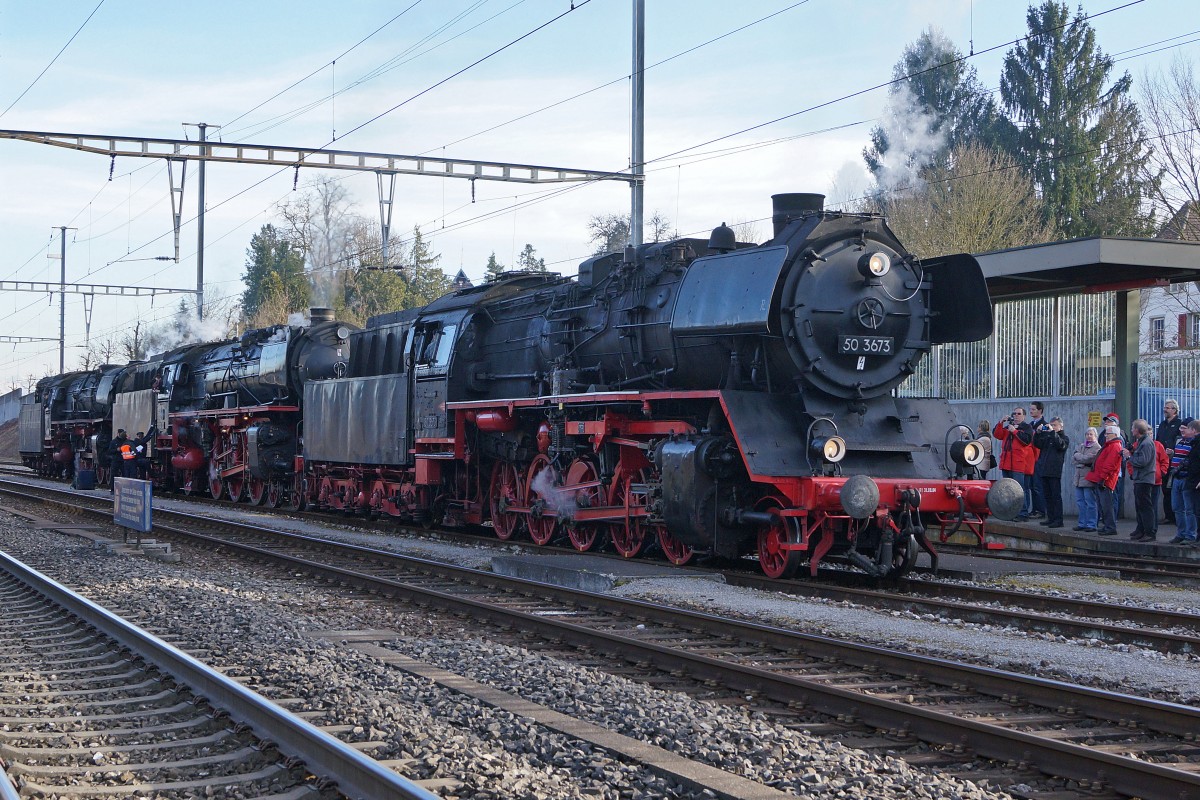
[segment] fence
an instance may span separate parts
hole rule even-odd
[[[1080,397],[1115,394],[1113,346],[1112,339],[1116,313],[1113,293],[1034,298],[996,303],[994,307],[994,334],[985,341],[936,346],[898,390],[901,396],[943,396],[953,400],[978,400],[1010,398]]]

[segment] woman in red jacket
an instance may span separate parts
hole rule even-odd
[[[1121,455],[1122,447],[1119,427],[1109,425],[1105,430],[1108,435],[1091,471],[1087,474],[1086,479],[1097,484],[1097,493],[1099,509],[1099,526],[1098,535],[1109,536],[1117,534],[1114,509],[1114,494],[1121,466]]]
[[[995,438],[1002,443],[999,465],[1004,477],[1012,478],[1020,483],[1024,491],[1025,500],[1022,512],[1014,519],[1018,521],[1027,520],[1032,510],[1031,484],[1038,452],[1032,445],[1034,434],[1032,427],[1025,419],[1025,410],[1017,407],[1009,417],[997,423],[993,432]]]

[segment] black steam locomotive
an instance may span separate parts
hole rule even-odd
[[[304,382],[345,375],[352,326],[336,323],[328,309],[314,309],[310,325],[281,325],[247,332],[237,339],[211,343],[189,344],[125,366],[106,365],[94,370],[43,378],[21,410],[19,447],[24,463],[42,475],[67,477],[91,473],[102,484],[110,480],[107,447],[116,430],[125,429],[130,435],[155,427],[157,432],[146,453],[150,474],[157,487],[192,493],[206,490],[212,497],[264,502],[273,491],[278,503],[289,485],[301,419],[299,403]]]
[[[920,547],[937,556],[926,530],[936,525],[942,537],[965,527],[982,540],[986,515],[1013,516],[1022,500],[1016,483],[979,480],[981,453],[943,399],[898,397],[893,392],[934,344],[983,339],[992,332],[991,303],[978,264],[967,254],[923,262],[907,252],[879,216],[824,211],[820,194],[775,195],[774,237],[762,246],[739,244],[724,224],[707,241],[678,238],[584,261],[575,280],[544,273],[509,273],[494,282],[446,295],[428,306],[372,318],[365,329],[318,335],[328,356],[321,369],[289,371],[286,393],[270,394],[283,363],[261,333],[199,353],[169,354],[143,367],[155,375],[171,421],[171,460],[155,467],[160,485],[186,488],[205,470],[211,494],[242,498],[235,484],[244,475],[253,501],[393,517],[429,524],[489,525],[501,540],[526,535],[540,545],[562,536],[581,552],[607,544],[628,558],[654,547],[680,565],[697,554],[729,558],[756,555],[764,572],[778,578],[834,554],[875,575],[895,575],[912,567]],[[221,381],[194,378],[209,361],[231,364]],[[253,382],[231,365],[260,351]]]

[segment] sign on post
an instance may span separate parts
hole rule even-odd
[[[131,478],[114,477],[114,523],[144,533],[150,532],[152,525],[151,519],[152,509],[152,485],[150,481]]]
[[[1102,414],[1098,411],[1088,411],[1088,426],[1093,427],[1099,430],[1102,422]]]

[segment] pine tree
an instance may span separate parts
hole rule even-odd
[[[1066,3],[1047,0],[1038,8],[1030,7],[1027,16],[1030,37],[1006,55],[1000,87],[1003,105],[1019,127],[1013,154],[1031,173],[1045,203],[1047,217],[1068,237],[1121,234],[1134,235],[1146,232],[1150,221],[1142,211],[1142,201],[1151,194],[1154,180],[1144,177],[1149,154],[1143,138],[1140,114],[1129,96],[1131,79],[1128,73],[1108,84],[1114,61],[1097,47],[1094,29],[1087,22],[1081,7],[1072,20]]]
[[[494,250],[489,256],[485,270],[485,279],[490,281],[498,278],[505,270],[505,266],[499,263],[496,258]]]
[[[408,258],[409,265],[407,302],[411,303],[410,307],[428,304],[450,290],[451,279],[437,266],[441,256],[433,252],[432,247],[424,239],[419,226],[413,225],[413,239],[409,249]]]
[[[246,270],[242,278],[246,288],[242,295],[243,314],[248,319],[255,317],[262,306],[274,295],[278,301],[281,296],[288,311],[299,311],[309,306],[310,288],[304,268],[304,257],[280,233],[274,226],[268,224],[263,226],[257,234],[253,235],[247,253]]]
[[[521,270],[540,272],[545,272],[546,268],[544,258],[537,258],[536,251],[531,244],[526,243],[525,247],[517,257],[517,268]]]

